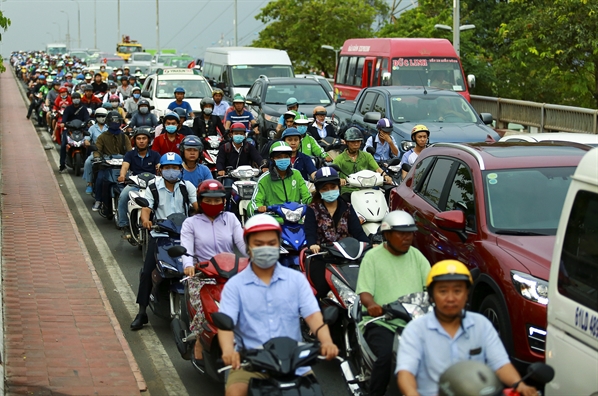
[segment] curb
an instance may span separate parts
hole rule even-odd
[[[4,321],[4,313],[3,308],[4,304],[3,299],[4,293],[3,282],[3,269],[2,238],[3,229],[2,228],[2,217],[3,213],[0,213],[0,290],[3,290],[0,294],[0,343],[1,341],[0,350],[0,396],[5,395],[5,372],[4,359],[5,354]],[[2,146],[1,142],[2,138],[2,132],[0,129],[0,159],[2,154]],[[0,193],[3,191],[3,184],[0,172]],[[0,195],[0,211],[1,209],[1,201],[3,200]]]

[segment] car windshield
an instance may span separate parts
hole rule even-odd
[[[187,66],[195,59],[191,58],[170,58],[165,61],[165,66],[174,67],[178,67],[187,68]]]
[[[499,234],[512,235],[555,235],[570,182],[576,167],[550,167],[548,168],[534,168],[495,170],[483,172],[483,176],[487,205],[487,221],[492,231]]]
[[[231,67],[232,73],[232,82],[234,87],[251,87],[255,81],[260,75],[264,75],[268,77],[294,77],[294,75],[291,66],[283,65],[237,65]]]
[[[50,55],[58,55],[66,53],[66,47],[50,47],[47,49],[47,53]]]
[[[140,46],[128,46],[122,45],[117,48],[117,52],[122,53],[129,53],[140,52],[142,51],[142,47]]]
[[[157,60],[157,63],[164,63],[169,59],[173,58],[175,56],[171,55],[160,55]]]
[[[142,74],[149,74],[149,70],[151,66],[146,66],[134,65],[136,66],[131,66],[130,70],[132,74],[134,74],[138,71],[136,70],[140,70]]]
[[[146,54],[135,54],[134,57],[133,61],[150,62],[152,59],[152,55],[148,53]]]
[[[418,123],[436,122],[445,123],[473,123],[478,122],[478,118],[471,107],[463,97],[459,95],[449,96],[441,96],[428,92],[428,94],[408,95],[393,96],[390,98],[391,106],[391,116],[394,121],[400,123],[406,122],[419,124]]]
[[[106,64],[108,66],[115,68],[121,68],[124,66],[125,62],[123,59],[107,59]]]
[[[181,87],[185,89],[185,98],[187,99],[211,97],[211,91],[207,82],[202,79],[190,79],[188,80],[162,80],[158,81],[156,94],[156,98],[161,99],[175,99],[174,91],[177,87]]]
[[[392,63],[392,85],[415,86],[423,86],[441,88],[461,92],[466,89],[462,73],[458,59],[454,58],[393,58]]]
[[[269,85],[265,97],[264,102],[269,104],[280,105],[285,105],[287,100],[292,97],[296,98],[299,104],[322,105],[327,105],[331,103],[331,100],[323,87],[318,83],[313,84],[291,84]]]

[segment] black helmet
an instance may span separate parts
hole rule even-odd
[[[184,151],[188,148],[195,148],[199,149],[200,159],[204,148],[203,144],[197,136],[191,135],[184,138],[179,146],[181,157],[185,158],[184,157]]]
[[[122,125],[123,119],[119,112],[113,110],[108,113],[106,121],[106,124],[109,124],[113,122],[120,122]]]
[[[450,396],[454,395],[467,396],[477,396],[481,395],[488,396],[497,396],[503,394],[503,385],[494,372],[482,362],[471,360],[465,360],[457,363],[448,368],[440,377],[438,383],[439,396]]]
[[[75,92],[71,95],[71,99],[79,99],[81,98],[81,94],[79,92]]]
[[[202,99],[200,103],[201,109],[203,110],[206,105],[211,105],[213,108],[215,103],[213,99],[208,97],[206,97]]]
[[[361,132],[358,128],[354,127],[350,127],[345,131],[344,138],[345,141],[356,141],[363,140],[363,136]]]
[[[92,85],[88,84],[86,84],[85,86],[84,84],[83,90],[86,91],[93,91],[93,89]]]
[[[324,184],[332,183],[336,184],[340,186],[340,178],[337,171],[331,167],[321,167],[316,173],[314,179],[314,184],[317,191],[319,191]]]
[[[149,109],[149,101],[146,99],[140,99],[138,103],[138,107],[143,106],[143,105],[148,106]]]
[[[108,83],[108,87],[111,88],[117,88],[117,84],[115,82],[111,81],[112,82]]]
[[[136,137],[142,135],[147,136],[149,141],[150,139],[151,141],[151,135],[149,129],[146,127],[142,127],[140,128],[136,128],[133,137],[133,142],[136,142]]]

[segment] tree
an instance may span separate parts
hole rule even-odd
[[[6,30],[11,23],[11,20],[5,17],[1,11],[0,12],[0,27],[2,30],[2,32]],[[4,72],[5,70],[5,66],[4,68],[2,57],[0,57],[0,72]],[[0,32],[0,41],[2,40],[2,36]]]
[[[259,34],[258,39],[253,42],[252,46],[286,50],[293,61],[297,72],[307,72],[313,70],[322,71],[328,76],[333,76],[335,68],[335,57],[332,51],[321,49],[321,45],[330,45],[336,48],[341,47],[346,39],[360,37],[373,37],[375,21],[387,18],[389,9],[387,3],[383,0],[275,0],[268,3],[255,18],[267,25]]]

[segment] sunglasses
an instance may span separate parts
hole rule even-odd
[[[327,114],[328,113],[322,112],[316,112],[315,115],[326,116]]]

